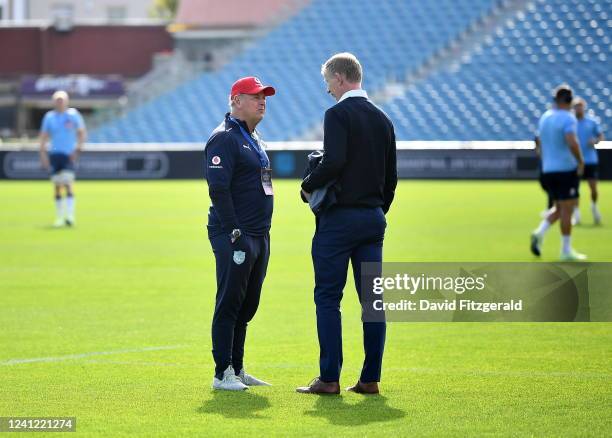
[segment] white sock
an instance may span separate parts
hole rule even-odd
[[[546,218],[541,221],[541,222],[538,227],[538,228],[533,232],[541,238],[550,227],[550,223]]]
[[[75,203],[75,201],[74,196],[67,196],[66,199],[66,204],[67,210],[66,212],[69,217],[74,217]]]
[[[55,199],[56,213],[56,217],[59,218],[63,218],[64,205],[63,200],[61,197],[56,197]]]
[[[562,235],[562,253],[565,254],[569,254],[571,251],[571,235]]]
[[[576,206],[573,211],[573,215],[575,219],[580,220],[580,211],[578,206]]]
[[[597,205],[597,203],[593,201],[591,204],[591,209],[594,216],[595,216],[599,215],[599,211]]]

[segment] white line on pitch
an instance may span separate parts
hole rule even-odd
[[[139,348],[97,352],[91,352],[78,354],[74,354],[52,357],[17,359],[11,359],[6,361],[0,362],[0,365],[8,366],[28,363],[45,362],[56,362],[68,360],[85,358],[94,356],[109,355],[127,353],[132,353],[152,351],[168,350],[177,349],[185,347],[184,345],[176,345],[172,346],[155,346]]]

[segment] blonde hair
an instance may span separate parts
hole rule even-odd
[[[584,98],[577,96],[573,99],[572,106],[577,106],[575,105],[581,104],[584,108],[585,109],[587,108],[587,104]]]
[[[334,55],[323,64],[321,68],[321,74],[325,77],[328,75],[333,75],[337,73],[345,76],[347,81],[353,83],[361,83],[363,75],[362,71],[362,67],[358,59],[352,54],[347,52],[343,52]]]
[[[66,101],[70,100],[69,99],[68,93],[66,91],[62,90],[58,90],[53,93],[52,98],[53,100],[62,99]]]

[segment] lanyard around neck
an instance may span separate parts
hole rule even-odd
[[[252,137],[243,127],[237,119],[232,116],[229,116],[229,119],[236,124],[239,128],[243,136],[248,142],[253,149],[257,154],[259,158],[262,168],[268,168],[270,163],[269,164],[269,159],[267,155],[263,149],[258,145]]]

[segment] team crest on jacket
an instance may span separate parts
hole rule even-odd
[[[221,162],[221,158],[218,156],[213,156],[211,160],[212,164],[215,165],[219,165]]]
[[[245,261],[246,255],[244,251],[234,251],[233,254],[233,261],[238,265],[240,265]]]

